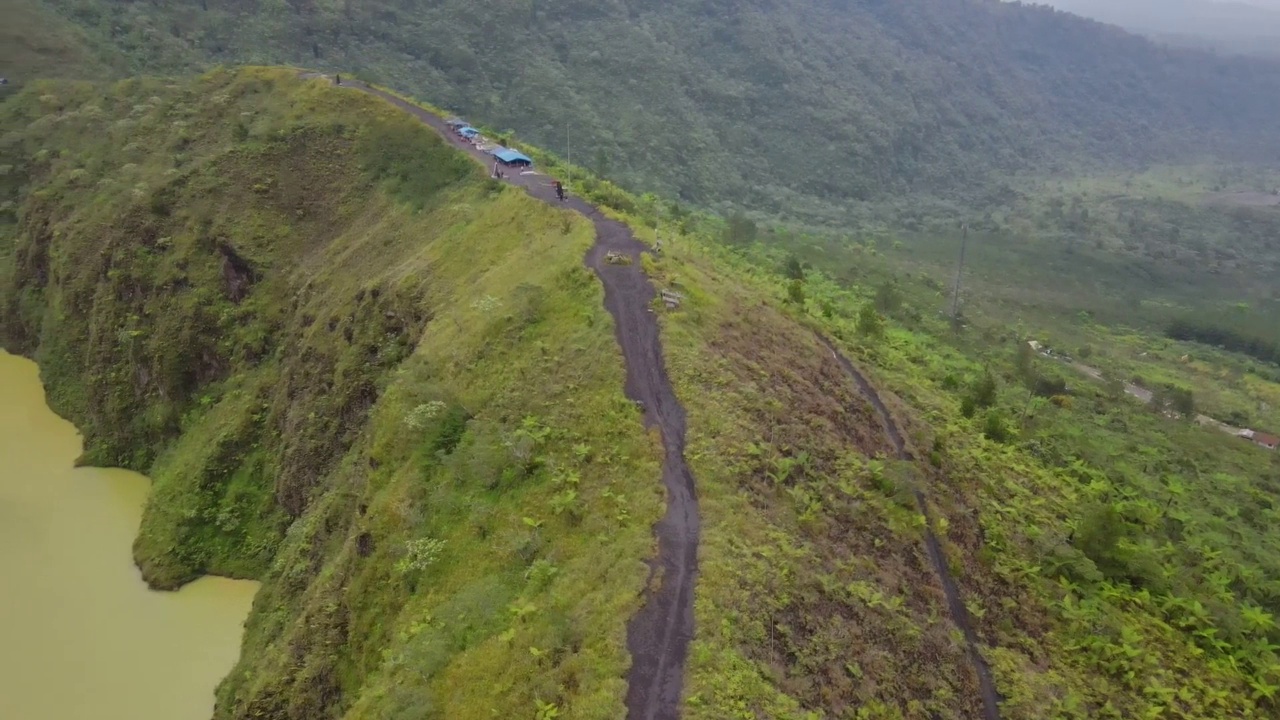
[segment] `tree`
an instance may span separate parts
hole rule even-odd
[[[1074,545],[1087,557],[1108,577],[1115,578],[1123,575],[1126,569],[1119,542],[1129,535],[1129,527],[1117,509],[1111,504],[1103,503],[1087,509],[1074,534]]]
[[[861,309],[857,318],[857,329],[859,333],[869,338],[877,339],[883,337],[885,328],[884,318],[879,314],[873,304],[867,303]]]
[[[804,270],[798,258],[793,254],[787,256],[787,258],[784,264],[784,275],[793,280],[804,280]]]
[[[1121,378],[1110,375],[1104,377],[1104,391],[1110,399],[1117,400],[1123,397],[1125,393],[1125,383]]]
[[[901,308],[903,301],[902,293],[896,282],[891,280],[883,283],[877,290],[875,298],[875,305],[882,312],[888,314],[894,313]]]
[[[791,281],[788,285],[788,301],[799,306],[803,306],[805,302],[805,295],[802,280],[797,279]]]
[[[980,408],[986,408],[994,405],[997,398],[997,383],[991,372],[987,370],[971,384],[968,395],[975,407]]]
[[[1067,384],[1064,378],[1058,377],[1050,377],[1036,373],[1033,378],[1030,389],[1035,396],[1046,397],[1065,396],[1067,393]]]
[[[1193,419],[1196,413],[1194,394],[1190,389],[1167,385],[1153,391],[1151,406],[1158,413],[1164,413],[1171,412],[1176,413],[1186,419]]]
[[[1186,418],[1190,419],[1194,417],[1196,413],[1196,406],[1193,392],[1188,389],[1179,388],[1171,391],[1171,407],[1177,412]]]
[[[998,409],[992,409],[987,413],[983,428],[983,435],[988,439],[994,442],[1003,444],[1009,442],[1012,438],[1012,434],[1005,420],[1002,412]]]
[[[758,229],[755,223],[740,212],[735,212],[727,221],[725,233],[725,240],[728,244],[737,245],[748,245],[754,242],[758,234]]]
[[[1038,376],[1035,366],[1035,351],[1028,342],[1019,342],[1015,351],[1014,363],[1016,376],[1022,380],[1029,387],[1033,387]]]

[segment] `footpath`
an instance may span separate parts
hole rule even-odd
[[[661,472],[667,499],[666,513],[653,529],[658,542],[658,557],[650,563],[651,579],[643,606],[627,625],[628,647],[632,657],[626,700],[629,720],[678,720],[681,715],[681,699],[689,644],[693,637],[693,594],[696,577],[700,519],[695,481],[685,459],[686,412],[675,395],[665,367],[656,316],[650,311],[657,292],[641,268],[640,257],[647,249],[623,223],[605,217],[596,207],[576,197],[557,199],[553,178],[539,173],[512,169],[500,180],[522,188],[539,200],[577,212],[593,222],[597,239],[584,258],[584,264],[596,273],[605,289],[605,305],[614,320],[616,337],[626,366],[626,396],[642,406],[646,429],[658,428],[665,454]],[[915,488],[916,503],[928,521],[925,542],[930,561],[939,576],[952,620],[964,635],[982,699],[984,720],[1000,720],[999,699],[989,666],[978,649],[978,637],[932,528],[931,511],[923,490]],[[445,119],[398,96],[350,79],[340,86],[373,94],[402,109],[437,131],[447,142],[488,168],[494,158],[456,134]],[[873,404],[901,459],[911,459],[894,418],[866,378],[827,339],[822,339],[864,395]],[[661,570],[661,582],[654,590],[652,579]],[[624,257],[630,262],[610,263],[609,257]],[[312,78],[328,76],[305,74]]]
[[[553,179],[540,173],[511,169],[501,181],[520,187],[538,200],[577,212],[593,222],[596,238],[583,263],[597,274],[605,290],[605,307],[611,315],[626,369],[625,394],[642,408],[644,427],[658,430],[664,447],[662,474],[667,503],[664,515],[654,528],[659,554],[650,564],[651,573],[644,604],[627,625],[628,648],[632,657],[626,700],[629,720],[677,720],[681,714],[681,701],[689,644],[694,634],[693,591],[696,578],[700,520],[695,481],[685,459],[686,413],[676,396],[666,370],[656,316],[650,310],[657,292],[641,268],[641,256],[647,249],[623,223],[605,217],[599,209],[578,198],[557,199]],[[437,131],[445,141],[488,168],[494,159],[454,133],[444,118],[381,89],[348,79],[339,87],[370,93],[405,111]],[[625,257],[631,262],[609,263],[608,257]],[[327,78],[317,74],[304,74],[303,78]],[[652,581],[660,572],[660,581],[655,589]]]

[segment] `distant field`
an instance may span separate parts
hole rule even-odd
[[[1203,197],[1206,204],[1215,205],[1252,207],[1280,207],[1280,195],[1274,193],[1252,192],[1243,191],[1239,192],[1207,192]]]
[[[5,0],[0,9],[0,77],[8,78],[12,86],[20,84],[33,77],[47,77],[103,78],[120,66],[109,53],[98,52],[82,30],[34,0]]]

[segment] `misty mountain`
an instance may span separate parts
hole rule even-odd
[[[1280,3],[1265,3],[1261,0],[1252,3],[1205,0],[1050,0],[1050,4],[1060,9],[1112,24],[1168,42],[1215,49],[1226,52],[1280,57]]]
[[[763,212],[828,219],[843,218],[851,201],[971,193],[991,179],[1025,171],[1046,172],[1095,163],[1115,164],[1217,157],[1263,159],[1280,154],[1280,64],[1165,48],[1114,28],[1045,7],[976,0],[543,0],[478,4],[467,0],[375,0],[357,3],[263,3],[247,0],[125,2],[121,0],[50,0],[62,13],[103,42],[128,53],[138,70],[192,69],[219,63],[287,63],[356,73],[557,150],[572,138],[574,158],[619,181],[703,205],[749,207]]]

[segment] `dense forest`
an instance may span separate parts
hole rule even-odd
[[[1178,340],[1195,341],[1210,345],[1219,346],[1251,356],[1263,361],[1280,365],[1280,344],[1267,336],[1275,334],[1274,321],[1265,328],[1250,328],[1247,324],[1231,318],[1195,318],[1188,317],[1177,319],[1170,323],[1166,331],[1169,337]]]
[[[113,0],[47,0],[101,43],[122,49],[136,71],[186,69],[222,62],[280,62],[348,70],[516,132],[530,141],[577,155],[604,176],[707,206],[730,202],[772,214],[839,219],[849,201],[889,198],[907,193],[960,194],[994,173],[1041,172],[1100,162],[1114,164],[1189,157],[1274,158],[1280,119],[1280,65],[1167,49],[1110,27],[1043,7],[984,0],[784,0],[780,2],[513,0],[478,5],[462,0],[388,0],[334,3],[227,0],[124,2]]]

